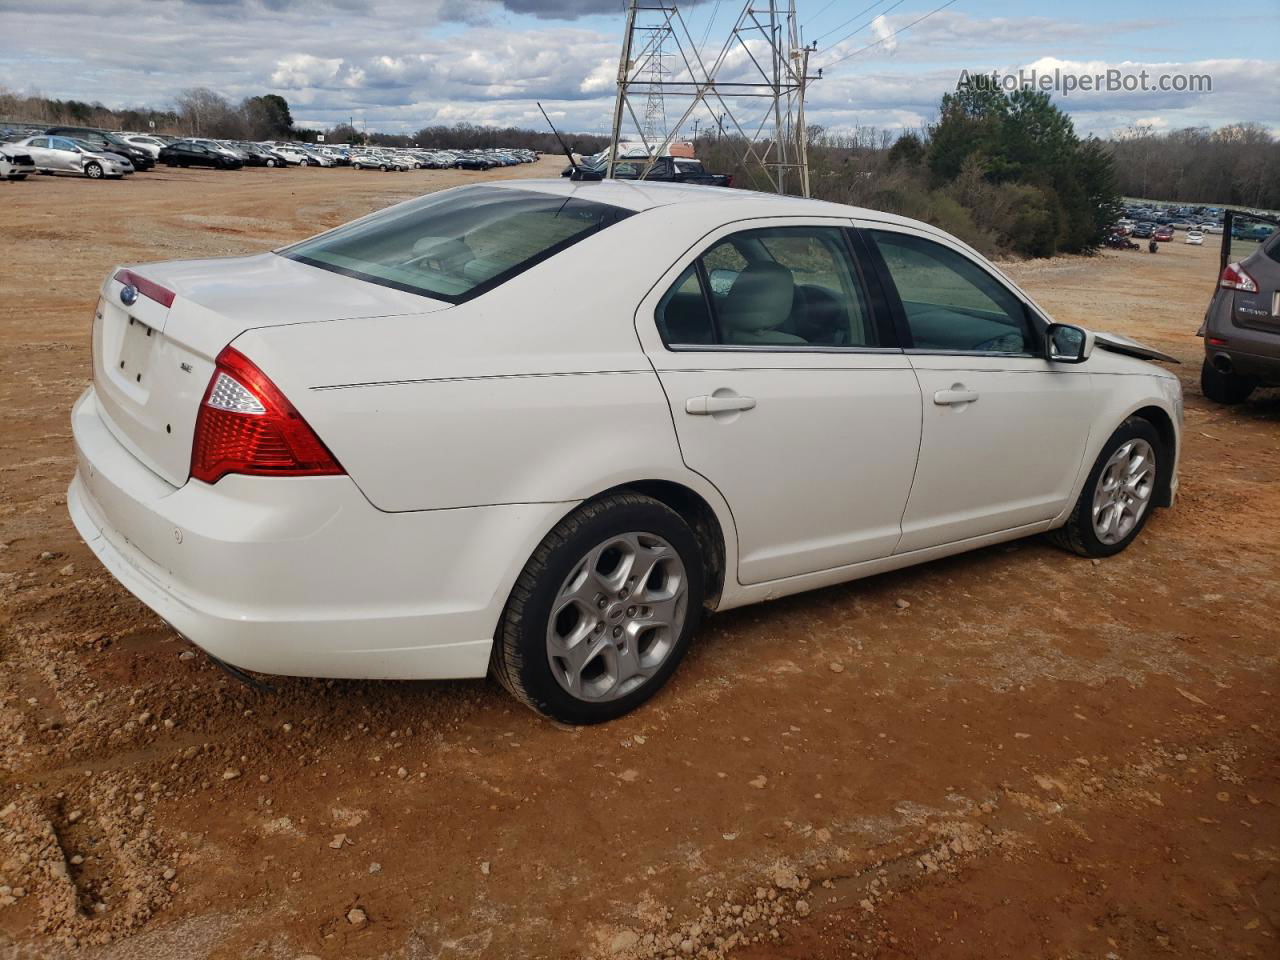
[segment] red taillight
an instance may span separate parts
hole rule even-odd
[[[1239,263],[1231,263],[1226,266],[1221,273],[1219,283],[1220,287],[1251,293],[1258,293],[1258,285],[1249,274],[1245,272]]]
[[[142,295],[157,302],[166,307],[171,307],[175,297],[174,292],[127,269],[121,269],[115,274],[113,279],[123,284],[132,286]]]
[[[191,476],[212,485],[229,473],[268,476],[308,476],[345,474],[344,469],[289,401],[267,377],[246,356],[228,346],[219,355],[197,417],[192,453]]]

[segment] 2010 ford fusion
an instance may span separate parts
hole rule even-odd
[[[67,500],[76,527],[110,573],[186,637],[227,664],[263,673],[356,678],[467,678],[491,672],[523,703],[562,722],[589,723],[616,717],[651,697],[677,668],[702,615],[1048,531],[1066,548],[1094,557],[1118,553],[1175,494],[1182,413],[1180,385],[1133,342],[1057,323],[975,251],[931,226],[865,209],[739,191],[661,184],[554,180],[473,185],[413,199],[270,254],[123,267],[104,281],[93,327],[93,380],[71,415],[79,463]]]

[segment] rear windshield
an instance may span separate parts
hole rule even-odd
[[[454,303],[462,302],[490,290],[543,260],[630,215],[631,211],[598,202],[517,189],[474,186],[436,193],[403,203],[279,251],[282,256],[341,274]]]

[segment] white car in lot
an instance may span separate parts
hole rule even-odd
[[[314,166],[329,167],[335,165],[332,160],[294,146],[286,145],[273,145],[271,149],[285,158],[289,164],[303,166]]]
[[[1182,413],[1180,384],[1134,342],[1057,323],[982,256],[925,223],[835,204],[697,186],[558,180],[479,184],[418,197],[270,254],[122,267],[104,280],[93,324],[93,380],[71,414],[79,465],[68,494],[69,511],[84,540],[117,579],[181,633],[223,662],[262,673],[356,678],[460,678],[492,673],[526,705],[568,723],[604,721],[643,703],[673,672],[704,612],[729,609],[1043,532],[1084,556],[1110,556],[1129,545],[1157,507],[1174,502]]]
[[[27,149],[16,144],[6,143],[0,143],[0,180],[13,181],[24,180],[27,176],[36,172],[34,161]]]
[[[158,158],[160,150],[165,146],[165,142],[153,136],[138,134],[121,134],[122,138],[131,145],[148,152],[154,158]]]
[[[1184,243],[1192,245],[1203,245],[1204,237],[1203,233],[1198,229],[1193,228],[1186,233]]]

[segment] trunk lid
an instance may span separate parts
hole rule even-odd
[[[450,304],[318,269],[270,253],[246,257],[160,263],[130,268],[133,278],[115,270],[103,285],[95,313],[92,337],[94,385],[107,427],[133,455],[176,488],[188,480],[196,417],[219,352],[246,330],[269,326],[437,312]],[[126,287],[131,278],[138,293],[132,303]]]

